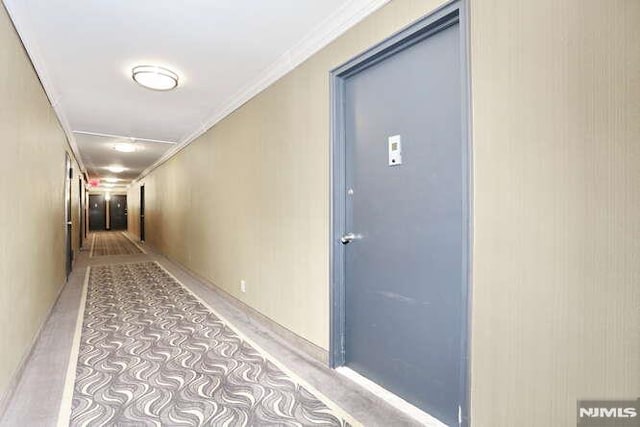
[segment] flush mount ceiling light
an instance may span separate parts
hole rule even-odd
[[[118,182],[118,179],[113,177],[109,177],[104,179],[105,181],[110,183],[114,183]]]
[[[114,150],[127,153],[134,152],[136,151],[136,145],[132,143],[118,143],[113,146]]]
[[[124,171],[125,169],[125,168],[119,165],[110,165],[112,166],[108,166],[107,169],[108,170],[113,173],[119,173]]]
[[[178,75],[174,72],[163,67],[147,65],[142,65],[132,68],[132,77],[134,81],[143,86],[150,89],[162,91],[165,91],[173,89],[178,86]]]

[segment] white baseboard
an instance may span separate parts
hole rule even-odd
[[[336,371],[347,378],[371,392],[385,401],[400,411],[406,414],[427,427],[447,427],[447,425],[396,395],[370,380],[349,368],[343,366],[336,368]]]

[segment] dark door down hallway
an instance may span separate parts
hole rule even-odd
[[[106,203],[104,195],[89,195],[89,231],[101,231],[106,229]]]
[[[109,216],[110,230],[126,230],[127,228],[128,215],[127,210],[127,195],[111,195],[109,202]]]

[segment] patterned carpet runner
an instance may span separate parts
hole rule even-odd
[[[75,376],[68,379],[67,395],[72,397],[66,416],[61,410],[61,421],[64,425],[79,426],[346,426],[356,424],[346,413],[282,368],[260,349],[241,336],[156,262],[91,266],[89,277]]]
[[[106,231],[104,232],[97,232],[94,234],[91,253],[91,257],[100,256],[125,255],[131,255],[143,253],[140,248],[127,238],[125,236],[122,232],[112,231],[113,232]]]

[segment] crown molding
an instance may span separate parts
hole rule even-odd
[[[282,55],[259,76],[233,95],[223,106],[212,112],[200,127],[182,139],[153,164],[142,172],[132,183],[140,180],[173,157],[204,133],[251,99],[267,88],[316,53],[368,16],[389,2],[391,0],[351,0],[325,19],[297,44]]]
[[[168,144],[175,144],[176,141],[153,139],[137,137],[122,135],[118,135],[105,133],[86,131],[76,130],[71,131],[76,134],[108,138],[121,139],[125,139],[138,141],[145,142],[150,142]]]
[[[24,31],[22,24],[17,17],[17,12],[13,7],[14,2],[3,1],[4,6],[23,45],[25,51],[34,69],[44,91],[58,119],[60,125],[67,138],[67,141],[72,153],[82,172],[87,172],[83,162],[69,122],[60,103],[61,95],[55,90],[40,54],[40,50],[36,42],[28,36],[28,31]]]

